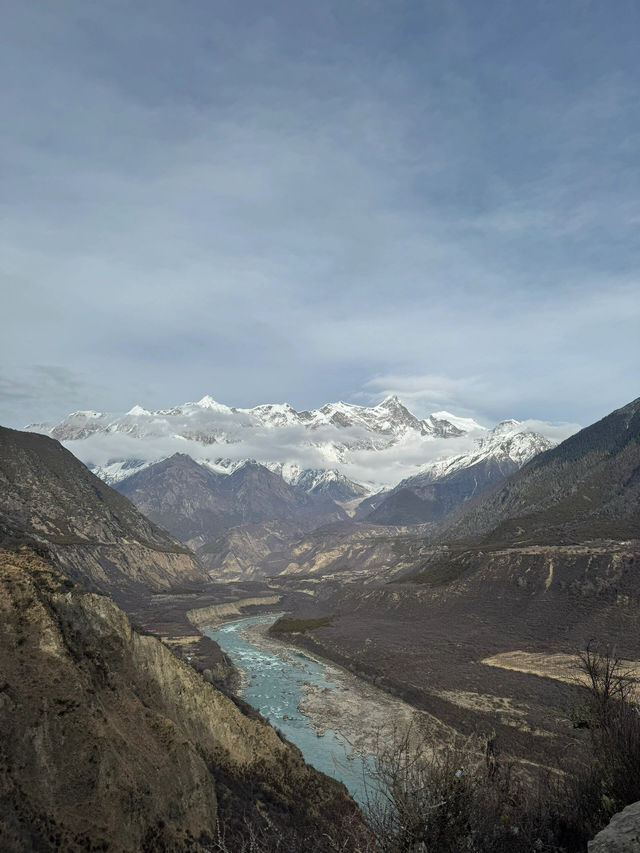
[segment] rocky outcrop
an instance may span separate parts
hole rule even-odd
[[[342,581],[387,579],[415,566],[416,560],[430,548],[424,538],[428,536],[430,525],[403,527],[378,526],[349,522],[330,526],[312,532],[265,557],[258,568],[265,576],[307,576],[317,578],[337,577]]]
[[[198,557],[214,579],[229,581],[255,579],[263,578],[265,573],[261,565],[272,553],[281,551],[305,534],[306,528],[290,522],[272,521],[259,524],[243,525],[229,529],[219,537],[208,542],[198,550]]]
[[[270,826],[272,831],[294,834],[303,850],[309,838],[317,838],[356,810],[343,787],[307,766],[298,751],[286,743],[261,718],[248,718],[235,704],[175,657],[158,639],[134,631],[124,613],[108,598],[83,591],[35,553],[24,548],[16,552],[0,551],[0,837],[6,853],[58,850],[163,851],[206,851],[215,836],[217,821],[222,819],[230,839],[248,824]]]
[[[607,826],[588,843],[588,853],[638,853],[640,849],[640,801],[628,806],[621,812],[615,815]]]

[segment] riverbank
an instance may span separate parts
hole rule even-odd
[[[418,738],[425,732],[443,735],[445,727],[433,716],[417,709],[379,689],[328,660],[302,651],[295,645],[268,635],[270,624],[258,623],[241,628],[241,633],[250,644],[290,661],[303,656],[321,665],[331,686],[321,686],[308,681],[302,682],[303,696],[297,709],[305,715],[317,736],[323,736],[330,731],[338,732],[348,743],[353,751],[361,756],[378,754],[388,749],[408,731]]]

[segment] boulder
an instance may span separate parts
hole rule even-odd
[[[640,853],[640,801],[628,806],[622,811],[613,816],[609,824],[588,843],[588,853]]]

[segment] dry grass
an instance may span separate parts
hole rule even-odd
[[[580,666],[579,656],[559,653],[552,654],[538,653],[533,653],[516,650],[509,652],[502,653],[481,660],[483,664],[504,669],[550,678],[571,684],[582,683],[587,685],[587,678]],[[626,661],[622,662],[626,668],[637,677],[640,677],[640,661]]]

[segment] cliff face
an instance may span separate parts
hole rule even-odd
[[[45,543],[69,575],[89,589],[111,592],[142,587],[158,590],[186,583],[206,582],[206,573],[192,553],[163,530],[143,517],[129,501],[103,483],[56,441],[41,435],[0,428],[0,540]]]
[[[219,816],[233,837],[238,819],[296,832],[298,838],[317,837],[355,810],[343,787],[307,766],[296,749],[282,742],[272,728],[259,719],[249,718],[232,702],[177,659],[157,639],[134,632],[123,612],[110,599],[81,590],[31,550],[23,548],[16,552],[0,551],[0,834],[4,851],[108,849],[114,851],[202,851],[214,836]]]

